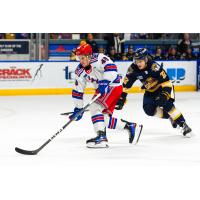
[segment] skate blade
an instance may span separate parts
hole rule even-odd
[[[103,142],[99,144],[91,143],[92,144],[87,144],[87,148],[91,148],[95,149],[102,148],[108,148],[109,147],[107,143]]]
[[[135,146],[137,144],[140,138],[141,132],[142,134],[143,125],[139,125],[138,129],[137,127],[136,130],[136,134],[134,140],[133,141]]]
[[[191,138],[192,137],[192,133],[190,133],[192,132],[188,133],[185,135],[182,136],[185,138]]]

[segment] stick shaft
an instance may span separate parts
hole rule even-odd
[[[71,123],[82,113],[94,102],[102,95],[100,94],[98,94],[98,95],[94,97],[91,101],[92,102],[90,102],[82,109],[72,118],[59,130],[49,139],[42,145],[36,150],[32,151],[32,153],[33,151],[35,155],[36,154],[40,151],[48,144],[58,135]]]
[[[65,112],[67,113],[62,113],[59,115],[66,115],[66,116],[74,113],[72,112]],[[88,112],[90,110],[86,110],[83,112]]]

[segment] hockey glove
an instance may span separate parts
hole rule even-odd
[[[115,107],[116,110],[121,110],[126,102],[126,99],[127,93],[123,92],[117,103]]]
[[[109,92],[109,85],[110,81],[106,80],[102,80],[98,82],[99,85],[97,91],[98,89],[98,92],[102,95],[103,95]]]
[[[156,99],[156,102],[157,106],[162,107],[165,105],[170,98],[170,94],[168,92],[164,91],[162,91]]]
[[[71,119],[81,110],[82,110],[82,109],[75,107],[72,115],[69,116],[70,120]],[[75,120],[75,121],[79,121],[82,117],[84,112],[82,112]]]

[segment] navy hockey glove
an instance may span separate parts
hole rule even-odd
[[[168,92],[164,91],[162,91],[156,99],[156,102],[157,106],[162,107],[165,105],[170,98],[170,94]]]
[[[102,95],[103,95],[107,93],[108,93],[109,89],[109,85],[110,81],[106,80],[102,80],[98,82],[99,85],[97,91],[98,89],[98,92]]]
[[[82,109],[75,107],[72,115],[69,116],[70,120],[71,119],[81,110],[82,110]],[[79,121],[82,117],[84,112],[82,112],[75,120],[75,121]]]
[[[115,107],[116,110],[122,110],[123,107],[126,102],[126,99],[127,93],[123,92],[117,103]]]

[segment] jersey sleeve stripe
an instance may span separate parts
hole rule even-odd
[[[107,64],[106,66],[105,64],[104,70],[105,72],[110,71],[117,71],[117,66],[114,64]]]
[[[84,69],[79,67],[75,70],[75,74],[80,77],[81,74],[83,73]]]

